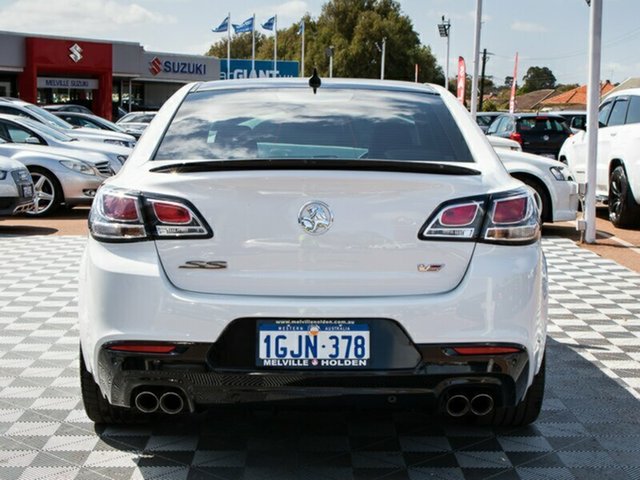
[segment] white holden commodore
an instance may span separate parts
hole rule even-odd
[[[88,417],[99,423],[134,421],[154,413],[173,414],[195,412],[208,406],[241,402],[364,401],[417,404],[449,415],[496,425],[520,425],[534,421],[540,411],[544,389],[547,312],[546,266],[540,243],[539,201],[534,191],[509,176],[486,139],[457,100],[439,86],[359,80],[319,80],[316,75],[308,82],[296,79],[221,81],[186,85],[165,104],[118,175],[108,180],[99,190],[90,213],[90,237],[81,269],[80,304],[82,394]]]

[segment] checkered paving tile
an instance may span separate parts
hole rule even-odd
[[[78,383],[77,273],[84,244],[82,237],[0,237],[0,480],[72,479],[379,479],[640,479],[640,279],[640,275],[582,249],[566,239],[544,239],[550,277],[550,316],[547,390],[542,415],[534,425],[525,428],[503,429],[473,427],[417,412],[347,411],[277,410],[209,412],[188,418],[128,427],[118,426],[96,427],[84,416]]]

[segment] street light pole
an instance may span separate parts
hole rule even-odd
[[[333,74],[333,62],[334,46],[330,46],[325,49],[325,53],[327,57],[328,55],[329,61],[329,78],[332,78]]]
[[[442,19],[442,23],[438,25],[439,33],[441,37],[446,37],[447,41],[446,51],[445,76],[445,89],[449,90],[448,89],[449,83],[449,73],[450,41],[450,30],[451,26],[450,19],[445,20],[445,16],[443,14]]]
[[[384,37],[382,41],[381,62],[381,75],[380,77],[382,81],[384,79],[385,71],[385,67],[386,47],[386,37]]]
[[[478,75],[479,73],[479,54],[481,30],[482,4],[482,0],[476,0],[475,36],[474,41],[474,53],[473,72],[471,92],[471,99],[470,112],[475,121],[477,110]]]
[[[601,37],[602,33],[602,0],[586,0],[590,7],[589,52],[589,77],[587,89],[587,177],[584,219],[586,223],[585,242],[590,244],[596,241],[596,226],[595,222],[596,216],[596,197],[595,193],[596,185],[596,180],[598,137],[598,106],[600,98]]]
[[[333,76],[333,46],[329,46],[331,54],[330,52],[329,62],[330,78],[334,77]]]

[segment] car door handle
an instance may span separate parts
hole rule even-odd
[[[610,133],[611,138],[612,137],[614,137],[618,134],[614,132]]]

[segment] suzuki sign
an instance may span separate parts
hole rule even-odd
[[[145,53],[142,60],[144,63],[143,71],[147,73],[142,76],[151,79],[188,82],[193,81],[204,81],[217,79],[219,61],[217,58],[209,57],[182,55],[160,54]]]
[[[155,76],[162,72],[169,73],[206,76],[207,64],[196,62],[190,62],[170,60],[162,60],[158,57],[154,57],[149,63],[149,71]]]

